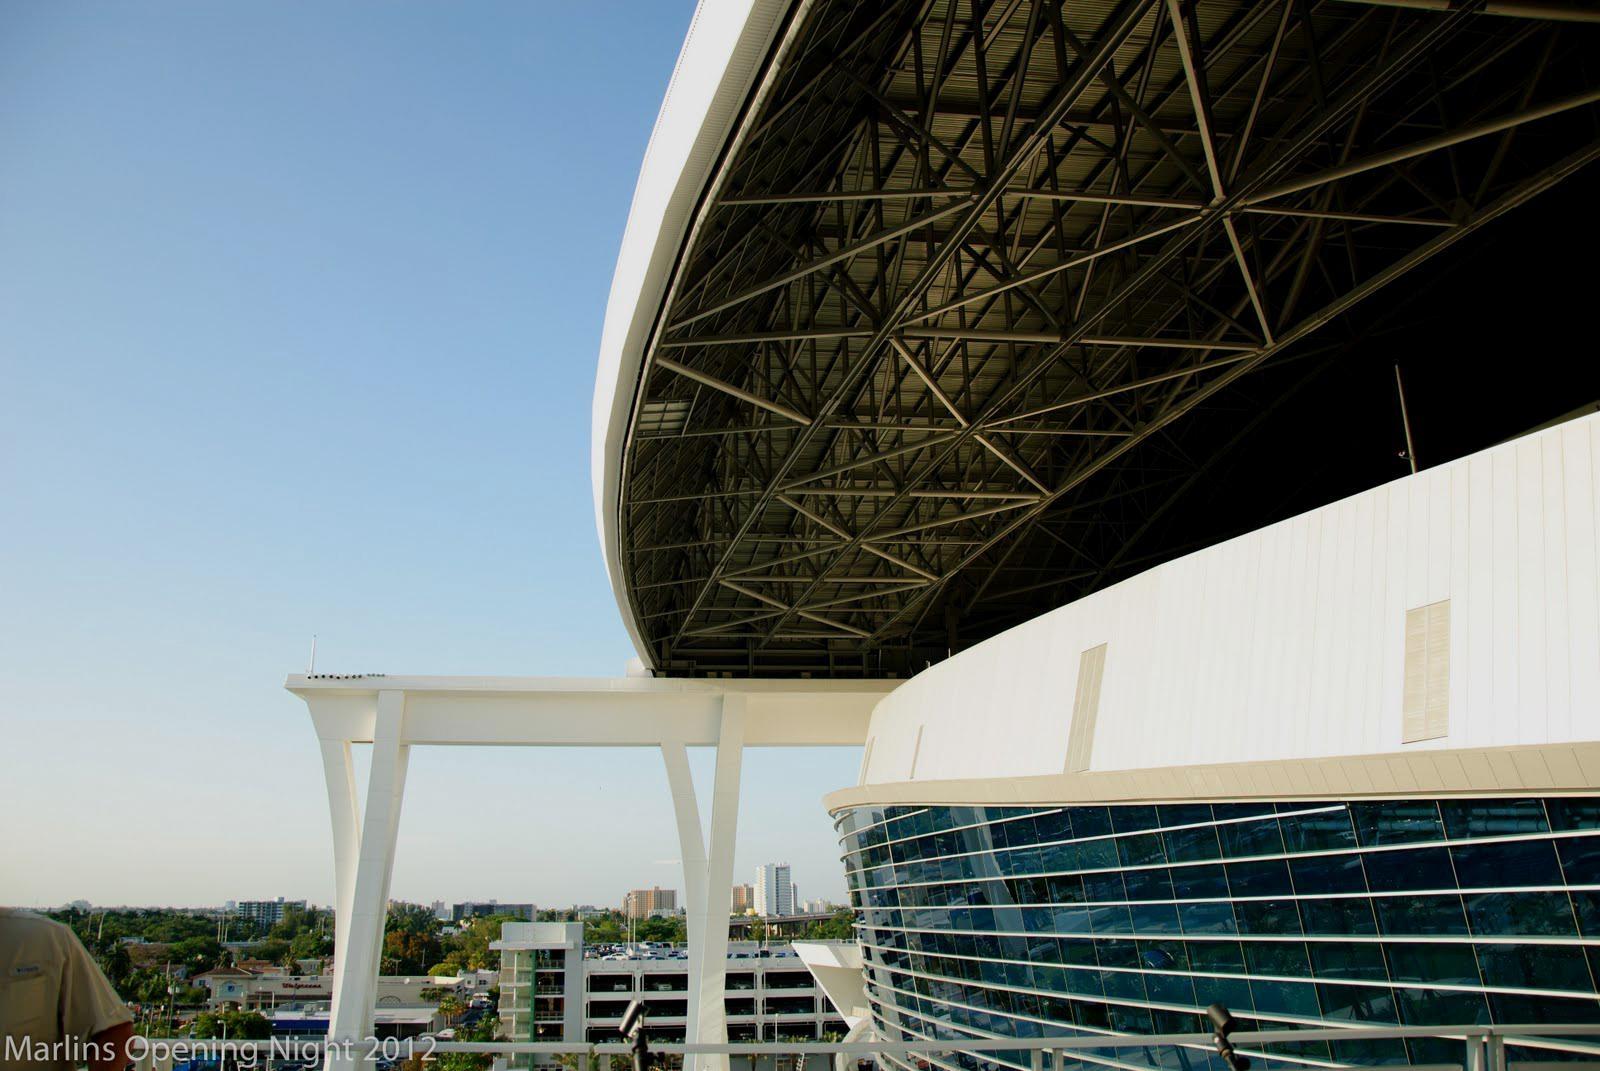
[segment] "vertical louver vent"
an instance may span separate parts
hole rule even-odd
[[[1406,611],[1402,743],[1409,743],[1445,737],[1449,730],[1448,717],[1450,642],[1449,599]]]
[[[1083,651],[1081,655],[1071,722],[1065,772],[1087,772],[1091,761],[1104,667],[1106,643]]]

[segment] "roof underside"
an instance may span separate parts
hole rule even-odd
[[[622,459],[618,547],[628,603],[658,671],[676,675],[904,675],[1010,625],[1174,556],[1410,471],[1394,365],[1399,364],[1418,457],[1433,464],[1599,397],[1591,352],[1545,348],[1584,280],[1560,255],[1595,234],[1590,161],[1600,154],[1598,27],[1581,21],[1406,9],[1338,0],[1232,3],[921,0],[877,5],[825,0],[803,7],[768,61],[770,88],[728,152],[673,276],[645,362]]]

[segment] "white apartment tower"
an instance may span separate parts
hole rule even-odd
[[[791,866],[787,863],[780,864],[770,863],[759,866],[755,886],[755,911],[762,916],[785,916],[794,914],[794,886],[791,881]]]

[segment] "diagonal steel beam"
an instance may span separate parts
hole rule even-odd
[[[761,408],[777,414],[804,426],[809,426],[812,422],[811,418],[789,407],[759,396],[718,378],[658,355],[654,362],[656,366],[690,379]]]

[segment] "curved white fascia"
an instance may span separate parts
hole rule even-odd
[[[1532,434],[1187,555],[1019,625],[923,672],[880,701],[874,710],[860,784],[884,786],[1032,778],[1111,777],[1114,771],[1180,771],[1207,765],[1315,760],[1309,771],[1335,769],[1345,757],[1387,756],[1397,784],[1412,777],[1405,764],[1479,763],[1467,779],[1480,787],[1542,782],[1545,771],[1514,771],[1517,763],[1543,763],[1536,750],[1600,740],[1600,416],[1590,416]],[[1431,737],[1406,721],[1408,613],[1429,607],[1446,661],[1424,693],[1441,698],[1444,716]],[[1068,758],[1077,701],[1086,651],[1105,644],[1089,749]],[[1550,770],[1552,777],[1600,785],[1593,773]],[[1412,613],[1412,660],[1424,644]]]
[[[625,441],[658,313],[670,302],[674,270],[716,185],[718,168],[743,116],[752,114],[762,86],[756,86],[777,31],[798,0],[701,0],[690,26],[643,161],[612,282],[602,336],[592,415],[592,479],[597,528],[613,592],[634,646],[646,666],[654,665],[627,598],[621,567],[617,513]]]

